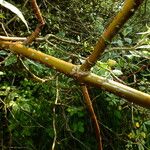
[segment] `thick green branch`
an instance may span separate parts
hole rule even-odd
[[[48,55],[36,50],[29,48],[26,47],[20,44],[16,43],[1,41],[0,42],[0,47],[5,48],[6,50],[6,48],[15,53],[22,55],[26,57],[42,63],[56,70],[74,78],[76,78],[80,80],[80,81],[90,85],[100,87],[100,88],[115,94],[126,99],[130,102],[140,105],[144,107],[150,108],[150,95],[147,94],[134,89],[122,84],[118,83],[114,81],[110,80],[104,78],[91,73],[90,72],[87,76],[83,76],[80,78],[78,78],[76,70],[77,66],[59,59]]]
[[[82,64],[79,70],[88,71],[90,70],[92,66],[94,66],[96,62],[100,57],[104,51],[106,47],[111,41],[112,39],[118,32],[125,23],[134,13],[140,5],[144,0],[125,0],[123,8],[120,11],[115,17],[112,21],[108,27],[104,32],[100,38],[94,49],[94,50],[90,56],[86,59],[85,63]]]

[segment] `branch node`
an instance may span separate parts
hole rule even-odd
[[[78,79],[89,75],[91,73],[88,71],[82,71],[80,68],[81,65],[75,65],[77,66],[73,67],[71,74],[72,75],[76,78]]]

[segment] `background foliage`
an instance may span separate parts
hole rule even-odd
[[[31,60],[25,58],[24,63],[30,70],[34,74],[44,79],[49,79],[44,83],[40,83],[33,80],[30,73],[25,69],[22,63],[17,56],[5,50],[0,50],[0,116],[1,120],[0,145],[4,149],[8,148],[13,149],[42,150],[52,149],[51,148],[55,134],[53,123],[55,119],[55,126],[57,133],[57,138],[56,149],[68,150],[89,149],[97,149],[97,144],[95,139],[94,130],[81,93],[80,86],[73,80],[53,70]],[[123,3],[122,0],[117,1],[111,0],[82,0],[62,0],[50,1],[46,0],[40,1],[38,3],[44,17],[46,24],[40,36],[44,37],[48,34],[56,35],[47,41],[39,42],[37,41],[30,46],[34,48],[46,53],[76,64],[80,64],[90,53],[99,37],[113,17],[119,10]],[[92,70],[95,73],[110,79],[116,80],[120,79],[128,85],[149,94],[150,90],[149,76],[150,74],[149,70],[150,20],[150,1],[146,0],[142,6],[124,27],[111,43],[102,57]],[[118,150],[122,149],[131,150],[146,150],[150,149],[150,111],[126,102],[122,99],[99,89],[89,87],[91,98],[93,102],[94,108],[100,123],[104,150]],[[0,12],[1,27],[0,30],[0,35],[19,36],[27,36],[30,34],[23,23],[7,9],[1,7]],[[31,32],[36,28],[37,21],[33,14],[32,10],[28,1],[9,0],[9,2],[21,10],[25,17]],[[56,104],[56,98],[58,101]]]

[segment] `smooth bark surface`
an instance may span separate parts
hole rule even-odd
[[[110,24],[106,29],[102,35],[94,48],[94,49],[90,56],[86,59],[85,63],[82,64],[79,70],[88,71],[94,66],[97,61],[101,56],[107,46],[111,41],[113,37],[117,34],[122,27],[129,19],[135,12],[138,8],[140,5],[144,0],[125,0],[124,4],[122,8],[118,14],[115,17]]]
[[[14,43],[10,42],[0,41],[0,47],[3,48],[7,49],[6,48],[15,53],[22,55],[26,57],[34,60],[46,65],[47,66],[51,67],[56,70],[67,75],[77,79],[79,82],[83,82],[92,86],[100,87],[102,89],[108,91],[126,99],[130,102],[132,102],[141,106],[148,108],[150,108],[150,95],[139,91],[125,85],[119,83],[96,75],[92,73],[88,74],[90,75],[80,77],[80,78],[77,77],[78,71],[76,68],[80,66],[77,66],[59,59],[49,55],[43,53],[39,51],[35,50],[31,48],[28,48],[23,45],[18,43]]]

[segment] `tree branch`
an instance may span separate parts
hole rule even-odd
[[[85,100],[86,105],[91,117],[91,119],[93,123],[95,129],[96,139],[98,143],[98,150],[103,150],[102,145],[102,139],[100,134],[100,130],[97,118],[94,111],[91,100],[89,94],[87,87],[84,85],[81,86],[83,95]]]
[[[95,86],[107,91],[108,91],[126,99],[130,102],[132,102],[141,106],[148,108],[150,108],[150,95],[139,91],[127,86],[105,78],[99,76],[92,73],[89,73],[89,74],[85,76],[80,76],[82,77],[78,78],[78,69],[76,73],[76,68],[80,66],[78,66],[54,57],[43,53],[39,51],[35,50],[31,48],[28,48],[23,45],[18,43],[14,43],[10,42],[0,41],[0,47],[4,49],[8,49],[13,52],[34,60],[46,65],[47,66],[51,67],[56,70],[69,76],[75,78],[80,82],[88,84],[92,86]]]
[[[122,27],[129,19],[134,13],[140,5],[145,0],[125,0],[124,5],[120,11],[115,17],[107,28],[102,35],[96,45],[93,52],[92,53],[86,60],[85,63],[82,64],[79,70],[88,71],[94,66],[97,61],[101,56],[107,46],[111,41],[112,39],[118,32]]]
[[[48,34],[44,37],[37,37],[33,40],[40,41],[46,41],[50,39],[54,39],[61,42],[69,44],[78,45],[84,45],[82,43],[74,41],[75,40],[69,40],[61,38],[53,34]],[[4,36],[0,36],[0,40],[11,41],[23,41],[23,42],[27,40],[27,38],[25,37],[12,37]]]
[[[43,18],[40,10],[37,4],[36,0],[30,0],[30,3],[34,12],[35,15],[39,22],[39,23],[36,28],[34,32],[28,37],[27,38],[24,42],[24,44],[27,44],[25,45],[32,43],[33,41],[33,39],[34,41],[36,37],[37,38],[41,30],[45,24],[45,22]]]

